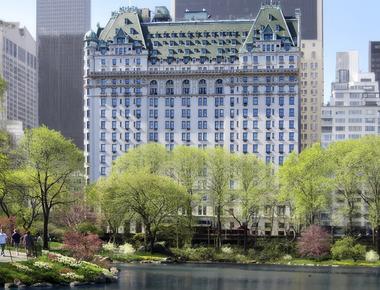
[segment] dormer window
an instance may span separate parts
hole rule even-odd
[[[282,29],[281,28],[280,25],[276,25],[276,29],[275,27],[277,33],[278,32]]]

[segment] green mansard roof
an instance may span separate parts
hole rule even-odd
[[[112,42],[119,35],[125,34],[127,39],[141,45],[143,49],[148,49],[150,56],[158,59],[182,59],[188,56],[191,58],[197,58],[204,57],[210,59],[214,59],[218,57],[223,57],[227,58],[231,56],[237,57],[239,52],[244,52],[249,51],[256,41],[263,39],[263,34],[273,34],[275,39],[280,40],[293,46],[297,45],[298,29],[298,20],[295,18],[285,18],[280,7],[273,5],[264,5],[260,10],[255,20],[190,21],[174,22],[159,22],[141,23],[138,11],[124,10],[114,14],[104,29],[100,30],[99,39],[102,42]]]

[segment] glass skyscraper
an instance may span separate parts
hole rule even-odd
[[[65,137],[73,139],[76,145],[83,148],[83,77],[83,36],[91,27],[91,0],[37,0],[37,38],[39,65],[39,123],[61,132]]]

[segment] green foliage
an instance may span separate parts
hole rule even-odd
[[[351,153],[354,165],[356,178],[361,182],[361,186],[366,190],[360,191],[361,197],[368,206],[369,216],[369,221],[374,229],[380,226],[380,137],[373,135],[361,138],[357,145]]]
[[[348,141],[337,142],[330,145],[327,150],[327,154],[332,166],[333,172],[332,185],[333,183],[339,199],[343,199],[344,205],[340,206],[337,212],[339,216],[347,217],[348,232],[352,234],[353,228],[353,220],[355,216],[361,212],[355,204],[360,191],[361,183],[360,179],[357,177],[355,168],[357,165],[353,157],[352,153],[357,146],[359,146],[360,140],[346,140]]]
[[[185,261],[213,261],[215,256],[216,251],[212,248],[202,247],[198,247],[200,248],[190,248],[176,249],[172,249],[173,253],[178,257],[182,257],[183,258],[187,260]]]
[[[288,156],[284,164],[280,169],[281,200],[290,202],[293,206],[296,214],[300,219],[305,221],[309,225],[314,223],[319,212],[326,209],[329,204],[329,197],[332,189],[331,182],[331,169],[328,161],[328,157],[324,149],[318,144],[304,150],[298,155],[294,152]]]
[[[71,260],[72,258],[63,256],[59,256],[55,254],[49,254],[49,257],[43,256],[36,260],[32,260],[12,264],[10,263],[2,263],[0,267],[0,285],[7,283],[13,283],[16,279],[27,285],[45,282],[56,284],[67,283],[74,280],[67,278],[61,274],[72,273],[82,277],[84,281],[93,282],[103,275],[103,273],[108,271],[94,264],[84,262],[79,264],[76,263],[71,266],[68,264],[59,262],[56,258],[49,258],[52,257],[61,257],[58,259]],[[45,270],[44,265],[48,266],[49,270]]]
[[[77,231],[81,233],[88,233],[100,235],[102,232],[97,226],[96,224],[89,222],[81,222],[77,227]]]
[[[207,169],[206,188],[210,199],[214,205],[216,210],[217,238],[216,247],[218,250],[221,246],[221,225],[222,223],[221,218],[224,211],[225,207],[230,200],[230,181],[236,172],[236,157],[223,149],[219,147],[206,150],[206,165]]]
[[[70,140],[66,140],[60,133],[49,129],[45,126],[26,131],[25,135],[20,144],[19,151],[22,160],[21,167],[28,178],[34,191],[34,196],[40,203],[42,208],[44,225],[43,237],[44,243],[44,248],[48,249],[48,226],[50,219],[50,211],[56,206],[71,202],[75,199],[72,195],[72,188],[73,182],[77,179],[77,175],[83,171],[83,164],[84,158],[82,153]]]
[[[163,173],[166,167],[166,163],[168,160],[168,153],[163,145],[155,143],[150,143],[143,146],[140,146],[134,149],[129,151],[117,159],[113,167],[113,171],[116,173],[122,173],[127,172],[132,173],[144,171],[150,174],[158,174]]]
[[[187,198],[184,188],[168,177],[155,175],[141,170],[140,172],[119,174],[113,178],[116,185],[116,189],[115,202],[124,207],[125,210],[133,213],[144,223],[146,236],[145,241],[150,244],[145,244],[152,248],[157,236],[160,227],[170,218],[177,214],[178,210],[186,204]]]
[[[337,260],[353,259],[354,261],[361,260],[365,257],[366,251],[366,250],[365,246],[356,243],[353,237],[346,237],[342,239],[335,242],[331,249],[332,257]]]
[[[275,261],[280,259],[286,254],[293,255],[296,251],[296,247],[295,243],[290,241],[281,239],[282,240],[270,239],[264,239],[258,241],[256,246],[257,252],[257,260],[264,262],[269,261]]]
[[[4,98],[4,94],[7,86],[5,81],[4,79],[0,77],[0,113],[2,113],[2,112],[4,108],[3,109]]]
[[[379,255],[376,251],[372,250],[371,250],[366,253],[365,258],[366,262],[374,263],[379,261]]]

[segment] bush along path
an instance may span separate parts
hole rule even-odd
[[[57,285],[74,287],[89,284],[102,284],[116,282],[118,278],[118,270],[115,268],[104,268],[95,264],[83,261],[79,261],[70,257],[55,253],[49,253],[37,259],[19,262],[7,263],[2,263],[0,267],[0,286],[3,285],[5,289],[14,288],[21,288],[26,286],[43,287],[53,287]]]

